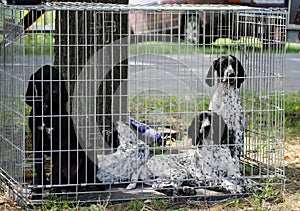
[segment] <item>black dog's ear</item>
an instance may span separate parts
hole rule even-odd
[[[194,146],[198,145],[202,145],[203,143],[203,138],[201,134],[200,136],[200,125],[201,127],[200,115],[196,115],[193,119],[188,129],[188,135],[191,139],[192,137],[192,143]]]
[[[35,87],[33,79],[33,74],[32,74],[28,83],[27,91],[26,92],[26,96],[25,100],[26,104],[32,107],[33,105],[33,100],[34,96],[38,95],[37,94],[35,90]]]
[[[212,126],[212,135],[213,143],[216,145],[224,144],[223,142],[225,141],[226,143],[227,135],[227,126],[224,120],[221,116],[214,112],[212,112],[211,124]]]
[[[208,72],[205,80],[206,84],[211,87],[215,85],[215,79],[214,75],[216,70],[217,70],[218,65],[220,61],[220,58],[216,59],[215,59]]]
[[[240,88],[242,83],[244,82],[246,75],[243,67],[241,63],[235,56],[231,55],[230,55],[235,61],[236,62],[236,66],[237,70],[234,71],[237,71],[238,75],[237,73],[237,88]]]
[[[68,92],[65,86],[65,82],[63,80],[61,83],[61,89],[62,89],[61,93],[62,103],[65,104],[68,102],[69,97]]]
[[[33,104],[33,103],[36,97],[39,96],[39,93],[37,93],[38,89],[37,91],[38,87],[36,85],[37,81],[40,81],[37,83],[40,83],[41,77],[42,68],[41,68],[36,71],[36,72],[31,75],[29,80],[27,90],[25,95],[26,95],[25,101],[27,105],[31,106],[32,108]]]
[[[53,67],[51,67],[52,69],[52,74],[53,80],[59,80],[61,96],[61,102],[63,105],[67,103],[69,98],[68,92],[65,84],[66,83],[63,76],[59,71],[57,68]]]

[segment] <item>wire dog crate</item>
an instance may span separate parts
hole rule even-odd
[[[60,198],[72,202],[96,202],[103,200],[120,201],[135,198],[154,198],[193,197],[208,200],[242,194],[250,194],[268,183],[284,187],[283,136],[284,107],[283,102],[283,80],[285,68],[285,35],[286,13],[280,10],[218,5],[114,5],[95,3],[58,3],[30,6],[1,5],[0,27],[1,36],[0,78],[1,82],[0,121],[0,169],[2,186],[9,189],[14,199],[23,205],[43,203],[54,195],[58,203]],[[239,114],[244,120],[242,156],[238,160],[239,166],[236,172],[233,185],[242,187],[242,191],[221,187],[217,181],[226,181],[229,175],[214,175],[181,177],[180,172],[167,173],[166,177],[153,176],[134,179],[136,188],[131,188],[134,174],[141,173],[150,159],[161,158],[157,171],[165,165],[177,165],[175,157],[183,155],[183,169],[197,163],[195,156],[189,165],[184,159],[194,152],[204,159],[209,158],[198,150],[211,149],[203,143],[201,147],[193,145],[188,130],[195,116],[208,109],[217,88],[206,83],[207,72],[220,55],[234,55],[241,63],[245,71],[244,82],[238,92],[242,109]],[[174,192],[175,184],[182,186],[193,183],[193,194]],[[228,159],[224,156],[224,161],[209,160],[222,169]],[[157,188],[161,184],[172,184],[164,186],[168,191]],[[206,165],[200,165],[203,172]]]

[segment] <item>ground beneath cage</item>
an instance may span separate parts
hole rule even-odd
[[[188,210],[204,210],[208,209],[212,211],[219,210],[229,210],[232,208],[235,210],[254,210],[259,207],[261,211],[262,210],[300,210],[300,143],[300,137],[296,137],[292,140],[287,141],[285,148],[285,154],[284,159],[286,163],[286,184],[284,200],[283,200],[274,193],[274,197],[264,197],[263,195],[255,205],[253,197],[249,197],[239,201],[225,202],[219,202],[211,204],[203,202],[195,201],[188,201],[180,203],[174,203],[174,201],[167,205],[164,204],[165,208],[172,209],[172,210],[185,208],[183,209]],[[1,190],[0,193],[0,210],[22,210],[6,193]],[[107,210],[126,210],[128,203],[113,205],[107,205]],[[147,200],[143,202],[147,208],[147,206],[152,207],[153,201],[151,200]],[[104,205],[97,205],[100,209]]]

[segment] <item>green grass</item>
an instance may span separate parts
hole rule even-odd
[[[283,194],[274,186],[270,185],[266,185],[265,189],[259,193],[255,193],[248,197],[234,197],[221,202],[207,202],[199,200],[192,200],[186,199],[186,200],[166,199],[157,199],[157,198],[145,200],[139,199],[134,199],[128,202],[124,202],[113,204],[109,203],[108,201],[95,203],[90,205],[82,206],[78,205],[73,206],[68,205],[68,201],[60,201],[50,200],[45,204],[35,208],[43,210],[75,210],[82,211],[87,210],[94,211],[104,211],[108,210],[121,211],[137,211],[146,210],[150,211],[155,210],[172,210],[177,211],[200,210],[249,210],[269,210],[270,205],[280,203],[284,201]]]
[[[300,120],[300,91],[297,92],[289,93],[288,92],[285,96],[285,135],[288,137],[292,137],[299,136]]]
[[[219,54],[251,52],[268,52],[271,50],[268,48],[264,49],[259,39],[251,37],[243,37],[236,41],[226,38],[218,39],[211,44],[196,46],[188,44],[184,42],[173,43],[171,42],[144,42],[130,45],[130,54]],[[26,34],[22,37],[26,54],[34,54],[38,55],[54,53],[54,36],[48,34],[36,33],[34,34]],[[285,47],[286,53],[296,53],[300,52],[300,44],[296,43],[287,43]],[[276,52],[281,51],[279,46],[274,45],[275,47],[270,52]]]
[[[184,42],[175,43],[169,42],[144,42],[142,43],[132,44],[130,47],[130,54],[217,54],[217,53],[221,54],[225,54],[229,52],[229,48],[225,47],[213,46],[209,44],[195,47],[194,45],[187,44]]]
[[[208,96],[187,97],[165,96],[139,96],[129,99],[129,112],[131,117],[150,126],[154,127],[158,127],[169,128],[177,132],[177,140],[186,140],[186,134],[185,132],[186,128],[190,123],[194,117],[194,112],[200,112],[204,109],[208,109],[209,100]],[[187,111],[191,111],[188,114]],[[162,134],[165,136],[166,134]],[[172,138],[169,139],[172,140]]]
[[[270,44],[270,46],[267,43],[264,48],[262,42],[258,38],[250,37],[241,37],[240,39],[235,41],[228,38],[224,38],[218,39],[211,44],[195,46],[187,44],[184,42],[175,43],[169,42],[145,42],[136,44],[130,46],[130,54],[216,54],[239,53],[252,52],[265,53],[270,53],[270,51],[276,53],[280,52],[284,50],[288,53],[296,53],[300,52],[300,44],[296,43],[287,43],[284,48],[277,44]],[[271,46],[272,49],[269,48]]]

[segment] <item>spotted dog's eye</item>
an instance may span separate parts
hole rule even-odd
[[[223,61],[221,65],[222,69],[224,69],[228,66],[228,62],[227,61]]]
[[[229,63],[229,60],[226,58],[225,58],[221,60],[221,69],[224,70],[228,67]]]

